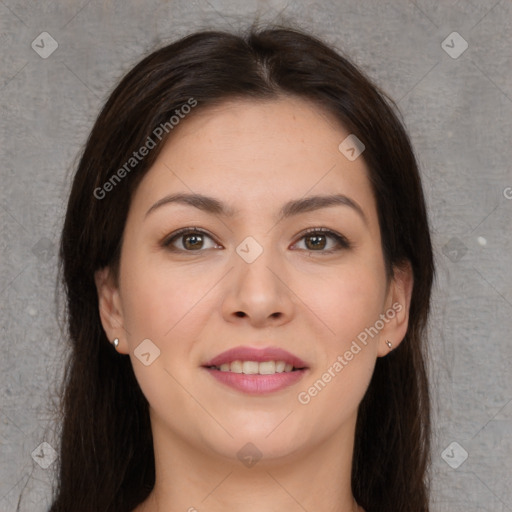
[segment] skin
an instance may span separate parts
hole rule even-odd
[[[107,266],[96,274],[102,324],[109,339],[119,338],[118,353],[130,356],[137,380],[149,402],[156,463],[156,485],[151,495],[136,511],[289,511],[344,512],[358,510],[349,486],[357,409],[369,384],[377,358],[389,354],[388,339],[395,349],[406,334],[412,283],[410,265],[396,271],[393,280],[386,277],[376,206],[363,157],[350,162],[337,147],[350,134],[329,115],[303,99],[285,97],[270,101],[239,100],[197,111],[181,122],[134,194],[125,228],[117,287]],[[310,368],[305,376],[289,388],[261,396],[248,395],[217,382],[201,365],[221,352],[239,345],[255,347],[277,346],[301,357]],[[298,402],[298,393],[306,391],[348,350],[358,334],[374,324],[396,302],[403,307],[351,360],[307,405]],[[360,206],[366,220],[348,205],[337,205],[301,213],[277,222],[276,214],[285,202],[306,196],[342,193]],[[145,215],[151,206],[165,196],[176,192],[205,194],[239,211],[233,218],[205,212],[191,205],[168,203]],[[254,238],[264,251],[253,263],[247,263],[235,250],[248,235]],[[146,367],[133,353],[143,339],[149,339],[160,349],[160,356]],[[317,243],[302,233],[306,228],[327,228],[346,237],[353,246],[342,248],[334,239],[321,233]],[[211,237],[183,235],[174,241],[175,253],[161,244],[177,229],[192,226],[206,229]],[[250,441],[263,456],[252,468],[241,463],[236,453]]]

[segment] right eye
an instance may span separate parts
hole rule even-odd
[[[208,249],[210,248],[221,247],[214,242],[212,237],[205,231],[201,229],[188,227],[190,228],[183,228],[173,233],[166,238],[162,245],[168,249],[175,252],[198,252],[204,249],[204,240],[209,239],[214,243],[212,247],[205,247]],[[181,245],[181,247],[177,247],[176,244]]]

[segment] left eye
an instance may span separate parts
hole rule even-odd
[[[298,241],[304,240],[306,246],[304,250],[319,252],[332,252],[336,250],[346,249],[350,248],[350,244],[347,239],[343,236],[326,229],[315,228],[306,232]],[[328,238],[336,242],[330,248],[326,248]]]

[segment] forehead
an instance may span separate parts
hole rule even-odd
[[[300,155],[306,151],[315,152],[322,147],[333,152],[337,151],[337,145],[331,144],[348,132],[330,112],[309,100],[296,97],[281,96],[272,100],[250,99],[242,99],[228,100],[218,105],[196,109],[189,118],[185,118],[177,130],[172,133],[168,146],[178,139],[181,144],[186,139],[189,144],[200,144],[205,149],[211,145],[229,147],[231,155],[235,156],[235,148],[231,141],[236,139],[241,152],[246,151],[251,154],[255,154],[255,144],[261,144],[262,148],[279,150],[282,155],[287,147]],[[259,158],[264,159],[267,155],[261,151]]]
[[[260,209],[305,196],[326,193],[340,193],[351,196],[360,203],[367,203],[366,208],[373,209],[373,197],[364,160],[360,158],[350,162],[339,150],[339,144],[350,134],[331,113],[306,100],[292,97],[282,97],[274,100],[231,100],[213,107],[196,107],[196,111],[174,128],[157,159],[140,184],[134,198],[134,208],[148,208],[165,194],[177,191],[215,196],[239,211],[256,205]]]

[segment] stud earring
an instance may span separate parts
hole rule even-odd
[[[117,338],[115,338],[112,343],[113,343],[113,344],[115,348],[116,350],[119,344],[119,339]]]
[[[392,346],[392,343],[388,340],[386,340],[387,347],[388,346],[391,350]]]

